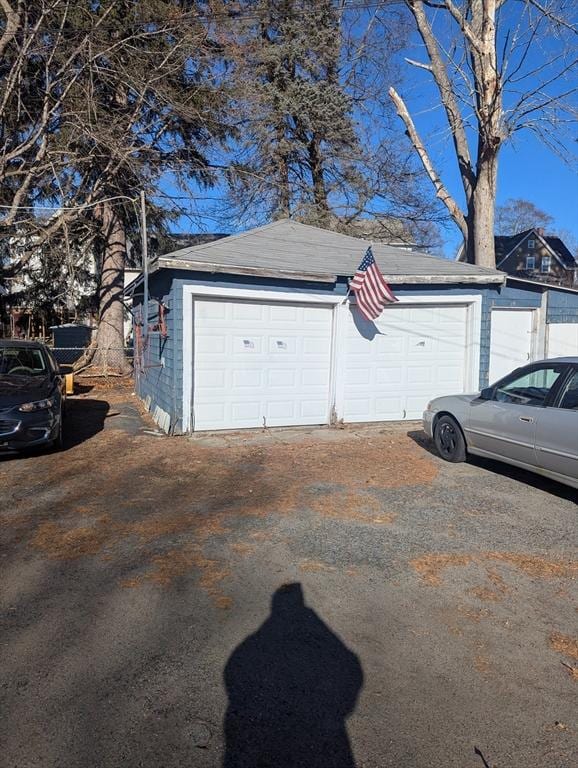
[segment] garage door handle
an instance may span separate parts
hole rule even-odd
[[[527,417],[521,416],[519,418],[520,421],[528,423],[533,423],[534,421],[535,420],[531,417]]]

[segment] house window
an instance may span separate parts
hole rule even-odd
[[[551,257],[547,256],[543,256],[541,262],[541,272],[543,273],[547,273],[550,271],[551,265]]]
[[[535,257],[533,256],[527,256],[526,259],[526,270],[534,270],[535,268]]]
[[[535,248],[535,241],[534,239],[530,239],[527,241],[527,245],[529,249],[531,249]]]

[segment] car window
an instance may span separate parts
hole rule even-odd
[[[496,389],[495,399],[501,402],[508,402],[532,406],[540,406],[544,404],[551,390],[564,370],[563,366],[552,366],[532,370],[513,379],[507,380]]]
[[[0,375],[17,376],[25,376],[45,374],[47,370],[46,360],[40,349],[11,347],[0,348]]]
[[[578,370],[576,370],[570,378],[563,390],[559,407],[563,409],[572,410],[578,410]]]

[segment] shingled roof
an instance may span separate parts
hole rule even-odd
[[[536,228],[532,228],[511,236],[495,236],[496,263],[498,264],[515,248],[517,244],[523,242],[527,237],[532,236],[543,239],[552,250],[559,258],[564,267],[568,269],[574,269],[578,267],[578,263],[563,241],[558,237],[554,236],[542,235]]]
[[[355,272],[369,244],[366,240],[284,219],[268,225],[210,242],[184,248],[162,255],[156,262],[156,269],[182,269],[213,273],[247,274],[327,282],[334,282],[339,277],[351,277]],[[504,283],[505,273],[492,269],[457,262],[394,246],[375,243],[372,247],[375,259],[387,280],[393,283],[415,282],[484,283]]]

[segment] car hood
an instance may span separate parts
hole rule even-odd
[[[0,375],[0,411],[9,408],[21,405],[24,403],[43,399],[48,397],[52,394],[53,387],[50,376],[14,376]]]
[[[440,410],[450,406],[450,404],[454,404],[459,403],[465,406],[470,404],[473,401],[479,398],[479,393],[444,396],[436,398],[430,403],[433,410]]]

